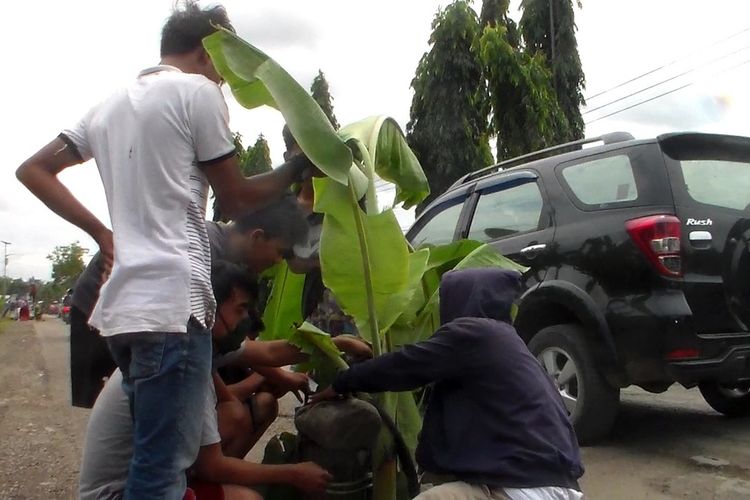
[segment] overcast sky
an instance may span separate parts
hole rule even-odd
[[[97,247],[86,234],[54,215],[15,180],[14,171],[20,163],[65,128],[74,124],[88,108],[136,76],[140,69],[158,63],[159,31],[173,4],[172,0],[71,0],[63,2],[25,0],[4,5],[3,46],[5,50],[4,80],[0,96],[0,135],[4,160],[0,172],[0,240],[10,241],[8,276],[49,279],[52,265],[44,258],[55,246],[78,240],[94,252]],[[602,95],[590,98],[585,115],[588,135],[624,129],[641,138],[679,129],[750,135],[750,98],[746,90],[750,81],[750,4],[744,0],[583,0],[583,10],[577,11],[579,49],[587,81],[586,96]],[[326,72],[339,122],[345,124],[373,114],[390,114],[405,128],[412,95],[410,85],[418,61],[426,50],[432,18],[446,0],[330,0],[313,2],[308,0],[225,0],[227,8],[239,35],[270,54],[308,89],[319,68]],[[228,96],[232,129],[242,133],[248,145],[262,132],[269,141],[273,162],[282,162],[281,115],[270,109],[248,111],[240,107]],[[108,222],[105,199],[94,163],[90,162],[62,173],[63,182],[98,216]],[[614,86],[661,66],[666,67],[612,91]],[[684,89],[643,104],[638,103],[687,84]],[[408,225],[410,215],[400,215],[401,224]],[[628,95],[655,84],[654,88],[633,96]],[[604,118],[609,114],[632,105],[636,107]],[[513,17],[517,17],[518,0],[513,2]]]

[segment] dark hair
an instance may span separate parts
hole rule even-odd
[[[211,277],[212,288],[216,302],[220,305],[229,299],[234,289],[245,291],[253,302],[257,301],[258,295],[258,288],[257,277],[251,272],[239,265],[223,260],[218,260],[212,264]]]
[[[282,134],[285,145],[287,151],[290,151],[294,146],[298,144],[296,140],[292,134],[289,127],[285,124],[282,130]]]
[[[162,30],[161,45],[161,56],[176,55],[188,53],[202,45],[203,39],[217,30],[213,25],[218,25],[230,30],[234,31],[224,7],[220,5],[209,7],[202,9],[195,0],[186,0],[180,4],[176,4],[172,14],[167,20]]]
[[[278,238],[286,244],[291,246],[305,243],[308,237],[309,227],[305,217],[296,200],[293,196],[287,195],[268,206],[258,210],[245,213],[234,220],[234,230],[243,233],[257,229],[261,229],[268,238]]]
[[[211,277],[212,287],[217,306],[220,306],[231,297],[233,290],[240,290],[246,292],[249,298],[248,313],[248,318],[237,325],[236,330],[243,336],[254,336],[265,328],[258,308],[259,298],[259,289],[257,276],[242,266],[223,260],[218,260],[212,264]]]

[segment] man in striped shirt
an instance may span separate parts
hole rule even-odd
[[[143,70],[136,79],[93,108],[74,126],[65,131],[18,167],[17,178],[53,211],[90,234],[100,247],[105,271],[109,274],[89,322],[106,337],[111,352],[123,375],[123,386],[130,399],[134,423],[134,449],[124,499],[181,499],[185,491],[185,470],[195,459],[200,441],[201,416],[192,410],[204,401],[210,373],[211,349],[210,333],[216,306],[211,289],[209,243],[204,222],[209,184],[213,188],[223,213],[231,217],[243,211],[261,206],[279,197],[302,174],[303,162],[287,163],[270,173],[246,179],[241,175],[228,122],[228,111],[219,86],[221,79],[202,45],[202,39],[214,31],[214,24],[233,29],[222,6],[201,9],[196,3],[189,0],[168,18],[162,32],[160,65]],[[112,231],[85,208],[57,178],[63,169],[94,158],[107,196]]]

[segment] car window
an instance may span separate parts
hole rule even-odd
[[[697,202],[738,210],[745,210],[750,204],[750,164],[746,162],[719,160],[684,160],[680,162],[688,194]]]
[[[444,208],[438,207],[434,210],[436,213],[416,234],[411,240],[411,244],[416,248],[426,244],[433,245],[439,245],[452,242],[460,215],[463,207],[463,203],[458,203]]]
[[[539,188],[535,182],[529,182],[510,188],[492,192],[486,192],[480,195],[471,224],[468,238],[484,242],[506,237],[517,233],[521,233],[538,229],[543,205],[543,201]]]
[[[575,164],[565,167],[562,171],[562,176],[575,196],[582,203],[588,205],[600,205],[637,200],[638,192],[630,159],[627,155],[616,155]]]

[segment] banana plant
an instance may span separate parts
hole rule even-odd
[[[324,215],[320,244],[320,262],[323,281],[344,311],[354,319],[361,335],[371,343],[376,356],[427,337],[438,327],[438,287],[441,274],[450,268],[487,266],[518,267],[487,246],[476,242],[462,242],[441,247],[413,250],[404,237],[393,210],[397,204],[409,209],[429,195],[428,182],[416,157],[407,144],[401,129],[392,118],[376,116],[364,119],[335,131],[315,101],[286,71],[268,56],[229,31],[220,28],[204,40],[204,45],[220,74],[229,85],[237,101],[248,109],[268,104],[281,113],[303,152],[327,177],[314,179],[315,202],[314,210]],[[346,367],[327,334],[307,324],[301,325],[301,278],[282,266],[277,273],[273,291],[263,319],[268,328],[263,338],[286,338],[312,355],[312,363],[332,363],[338,368]],[[414,451],[421,423],[416,401],[411,393],[381,394],[378,401],[395,421],[409,447]],[[386,445],[376,466],[375,498],[391,500],[401,496],[396,493],[396,465]],[[393,206],[380,210],[374,181],[379,178],[394,183],[396,194]]]

